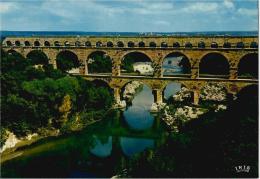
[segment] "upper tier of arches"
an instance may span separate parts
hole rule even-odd
[[[197,42],[185,41],[187,42],[179,41],[175,41],[171,43],[164,41],[160,42],[150,41],[149,42],[141,40],[139,41],[131,41],[133,40],[125,41],[118,40],[110,41],[112,40],[104,41],[79,41],[78,39],[74,41],[67,41],[63,42],[58,40],[54,41],[44,40],[37,40],[33,41],[23,40],[18,40],[10,41],[12,40],[7,40],[3,42],[3,46],[14,47],[22,47],[20,46],[29,47],[79,47],[98,48],[102,47],[113,48],[188,48],[186,49],[197,48],[201,49],[206,48],[213,48],[211,49],[222,48],[226,49],[231,48],[239,48],[237,49],[246,48],[258,48],[258,44],[256,41],[252,41],[248,43],[247,43],[240,41],[231,43],[231,42],[226,41],[223,43],[219,43],[214,41],[205,43],[207,42],[201,40]]]

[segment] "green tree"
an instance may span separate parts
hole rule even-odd
[[[100,55],[102,54],[96,54],[92,56],[92,58],[93,62],[88,65],[89,71],[91,73],[111,73],[112,69],[112,64],[111,59],[107,56],[102,55],[104,54]]]

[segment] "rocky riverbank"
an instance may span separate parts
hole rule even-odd
[[[131,104],[134,97],[138,92],[142,91],[143,87],[143,83],[141,82],[135,81],[133,81],[131,82],[126,85],[124,90],[123,93],[122,98],[123,96],[123,100],[117,102],[114,106],[116,108],[124,108],[128,105],[126,104]]]
[[[178,132],[180,127],[184,125],[184,123],[188,122],[188,121],[196,119],[210,110],[212,110],[216,112],[222,111],[227,109],[225,102],[227,98],[227,94],[225,89],[223,85],[219,84],[209,84],[202,88],[200,98],[201,103],[208,102],[208,101],[212,102],[212,105],[205,106],[207,105],[197,106],[189,105],[187,104],[191,104],[191,91],[184,87],[180,88],[182,89],[170,98],[170,104],[166,105],[162,108],[160,113],[161,113],[162,118],[172,131],[177,132]],[[176,105],[176,104],[180,104],[181,105]]]
[[[24,146],[28,146],[37,141],[44,138],[48,137],[59,136],[65,133],[71,133],[69,132],[79,131],[88,126],[96,122],[101,120],[103,115],[106,115],[109,110],[106,113],[102,112],[102,115],[100,115],[96,114],[95,118],[90,116],[90,113],[82,112],[82,114],[78,113],[71,119],[69,120],[59,129],[52,127],[39,128],[38,130],[33,133],[29,133],[23,136],[16,136],[14,133],[7,129],[1,129],[2,131],[1,136],[2,144],[0,148],[0,152],[1,156],[5,156],[5,160],[10,159],[8,155],[12,153],[17,149]],[[3,162],[2,158],[0,162]],[[102,117],[97,117],[100,116]]]
[[[129,83],[125,86],[125,89],[123,93],[123,98],[127,103],[131,103],[134,97],[138,92],[142,90],[143,86],[143,83],[142,82],[134,81]]]

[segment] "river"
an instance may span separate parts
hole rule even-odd
[[[154,114],[150,113],[149,110],[153,102],[152,90],[147,86],[143,84],[143,89],[133,98],[132,105],[127,107],[124,111],[116,110],[110,113],[101,121],[89,126],[82,131],[57,137],[51,137],[41,140],[30,146],[20,149],[12,155],[17,157],[3,163],[2,168],[2,176],[5,177],[111,177],[116,175],[118,168],[122,167],[125,161],[139,153],[148,149],[155,150],[166,141],[168,133],[165,124]],[[170,91],[181,87],[171,84],[166,89],[165,94],[169,97]]]

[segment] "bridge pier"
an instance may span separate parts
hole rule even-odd
[[[120,102],[121,101],[120,98],[120,90],[121,89],[117,88],[112,89],[114,90],[114,99],[116,103]]]
[[[152,94],[153,92],[154,99],[154,103],[163,103],[163,93],[162,95],[163,92],[161,90],[157,89],[153,89]]]
[[[159,78],[163,77],[163,71],[162,67],[158,66],[154,66],[154,75],[152,76]]]
[[[236,68],[230,68],[229,73],[229,79],[237,79],[238,77],[238,69]]]
[[[193,93],[193,103],[194,105],[198,105],[199,103],[200,94],[200,90],[194,90]]]
[[[84,60],[84,75],[88,75],[88,61],[86,60]]]
[[[165,103],[163,103],[163,94],[162,90],[158,89],[154,89],[153,88],[152,93],[154,97],[154,102],[151,107],[150,111],[155,112],[159,112],[165,105]]]
[[[120,72],[121,68],[120,59],[114,59],[113,57],[112,62],[112,76],[120,76],[121,74],[121,70]]]
[[[114,92],[114,108],[125,108],[126,106],[126,102],[125,101],[121,101],[121,97],[120,92],[121,91],[120,88],[113,88]]]
[[[191,68],[191,79],[195,79],[199,77],[199,68],[197,67],[195,68]]]

